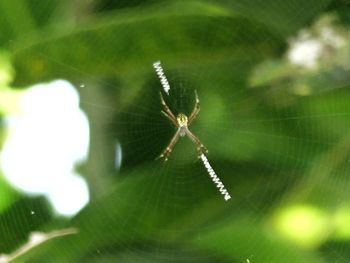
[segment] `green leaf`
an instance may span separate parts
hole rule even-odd
[[[245,218],[244,217],[237,220],[229,220],[218,225],[190,240],[190,244],[199,249],[204,250],[224,258],[229,262],[258,262],[267,263],[272,262],[280,263],[320,262],[318,257],[309,252],[302,251],[302,250],[289,244],[275,236],[267,229],[265,230],[260,224],[249,217]]]
[[[299,29],[309,22],[322,11],[324,11],[332,1],[330,0],[313,0],[309,1],[297,0],[292,0],[287,3],[283,1],[267,0],[268,1],[252,0],[235,1],[223,0],[218,1],[234,12],[242,15],[265,25],[282,35],[287,36]]]
[[[263,25],[252,21],[237,14],[232,14],[219,5],[206,2],[188,1],[176,2],[165,5],[156,6],[135,11],[120,11],[114,15],[103,17],[97,17],[87,25],[81,26],[73,30],[69,28],[63,33],[43,33],[24,40],[20,40],[13,50],[13,59],[17,74],[16,85],[25,84],[56,78],[79,79],[92,79],[97,76],[119,76],[131,78],[149,70],[153,62],[160,59],[170,65],[191,63],[191,65],[201,65],[207,63],[212,63],[218,60],[237,59],[249,59],[259,57],[270,52],[274,41],[279,41],[270,30]],[[250,41],[253,34],[254,42]]]

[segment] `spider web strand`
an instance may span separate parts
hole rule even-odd
[[[202,153],[200,156],[201,159],[208,173],[212,179],[212,180],[216,185],[220,192],[224,197],[225,201],[227,201],[232,198],[231,197],[227,190],[226,190],[224,185],[221,181],[219,177],[218,177],[213,169],[210,164],[206,156]]]
[[[160,80],[162,86],[165,92],[169,95],[170,86],[168,81],[165,75],[160,61],[158,61],[153,63],[153,66]]]

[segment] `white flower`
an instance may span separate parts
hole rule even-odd
[[[9,136],[5,143],[0,158],[0,164],[5,176],[11,184],[29,194],[43,194],[47,196],[58,213],[66,215],[73,215],[88,203],[89,196],[87,185],[84,179],[74,172],[74,167],[77,163],[86,159],[88,153],[89,137],[89,125],[86,115],[79,109],[79,95],[73,86],[66,81],[59,80],[46,84],[39,84],[28,89],[24,94],[21,101],[21,115],[8,116],[7,121],[9,128]]]

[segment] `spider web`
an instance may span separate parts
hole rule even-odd
[[[63,220],[65,224],[79,229],[79,234],[68,239],[58,239],[28,255],[28,262],[40,262],[48,253],[53,260],[99,262],[292,262],[345,262],[349,257],[349,205],[348,152],[350,141],[348,134],[349,82],[344,73],[327,60],[328,71],[309,71],[289,65],[286,58],[291,37],[296,37],[301,28],[310,30],[321,15],[320,11],[331,7],[329,1],[268,1],[218,2],[192,1],[187,4],[176,3],[167,5],[162,2],[113,11],[117,21],[107,19],[76,33],[59,35],[53,40],[49,38],[23,49],[15,47],[14,58],[16,69],[26,75],[17,77],[18,84],[64,77],[76,85],[81,97],[81,106],[89,117],[91,129],[90,159],[82,168],[90,187],[91,203],[74,218]],[[167,162],[155,160],[168,144],[176,129],[160,112],[161,106],[159,96],[162,87],[151,64],[159,59],[170,84],[170,96],[163,95],[173,114],[184,113],[189,116],[195,101],[194,90],[197,90],[201,104],[201,110],[197,118],[189,128],[209,150],[208,159],[232,197],[228,202],[224,201],[197,155],[196,148],[188,138],[180,138]],[[63,225],[54,218],[48,225],[34,226],[51,228]],[[34,64],[40,68],[37,72],[29,67]],[[140,19],[141,23],[134,25],[134,19]],[[21,214],[20,206],[13,215]],[[336,78],[332,77],[334,72],[341,75]]]

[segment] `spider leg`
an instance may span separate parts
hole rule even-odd
[[[178,123],[177,123],[176,119],[174,119],[165,112],[162,110],[161,113],[166,117],[177,127],[178,127]]]
[[[203,153],[207,153],[209,151],[206,148],[201,142],[189,129],[185,129],[185,131],[188,136],[191,140],[191,141],[195,143],[197,147],[198,154],[199,158]]]
[[[165,102],[161,92],[160,93],[160,97],[162,105],[164,109],[164,111],[160,111],[176,126],[177,128],[178,126],[176,118],[170,109]]]
[[[193,110],[188,119],[188,125],[189,125],[194,121],[198,114],[200,110],[200,101],[198,97],[197,91],[195,89],[195,105]]]
[[[172,138],[169,144],[165,149],[160,156],[155,159],[165,158],[164,159],[164,161],[167,161],[174,147],[180,136],[180,128],[178,128],[178,129]]]

